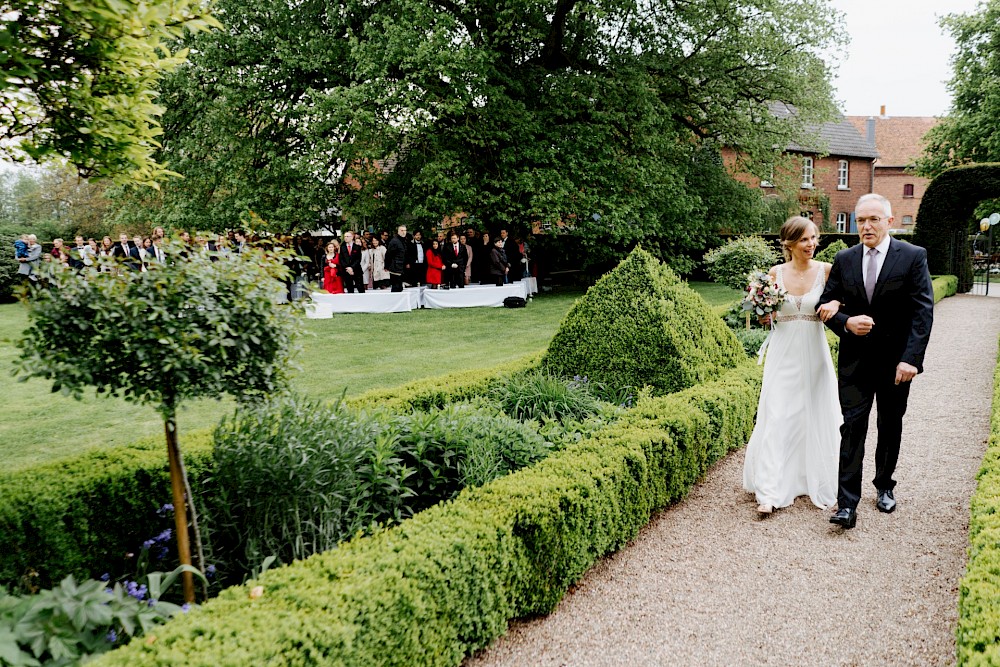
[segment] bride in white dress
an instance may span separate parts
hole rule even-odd
[[[817,314],[816,307],[832,265],[812,260],[818,241],[818,229],[809,219],[794,216],[783,224],[780,234],[786,263],[771,268],[769,272],[787,293],[785,300],[775,315],[773,329],[767,349],[756,423],[747,447],[743,479],[744,489],[755,494],[761,515],[770,514],[774,509],[791,505],[798,496],[808,495],[814,505],[826,509],[836,504],[837,495],[841,415],[836,377],[822,322],[835,314],[839,308],[838,302],[824,305]]]

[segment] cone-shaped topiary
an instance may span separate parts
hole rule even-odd
[[[642,249],[636,248],[619,266],[599,280],[574,306],[564,319],[542,360],[542,367],[561,376],[581,375],[610,386],[651,386],[656,393],[671,393],[716,377],[725,369],[746,361],[746,356],[740,343],[704,300],[664,265]]]

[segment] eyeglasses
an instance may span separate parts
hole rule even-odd
[[[884,218],[876,216],[870,217],[860,217],[856,218],[856,222],[858,227],[860,228],[868,224],[875,226],[879,224]]]

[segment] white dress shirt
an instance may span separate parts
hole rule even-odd
[[[875,247],[878,252],[876,259],[877,270],[876,273],[876,281],[880,274],[889,250],[891,237],[887,234],[885,238]],[[868,264],[868,258],[869,248],[865,247],[863,253],[862,262],[863,284],[867,284]]]

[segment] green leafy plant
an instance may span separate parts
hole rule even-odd
[[[189,566],[181,566],[169,573],[151,572],[145,578],[145,583],[140,585],[135,582],[117,583],[110,587],[106,582],[92,579],[79,582],[71,575],[62,580],[58,586],[32,595],[19,596],[7,594],[0,588],[0,663],[15,666],[45,666],[73,665],[90,656],[101,654],[130,638],[143,635],[188,608],[161,599],[183,571],[201,577],[201,573]]]
[[[841,239],[837,239],[828,245],[815,256],[815,260],[832,264],[837,253],[848,248],[847,244]]]
[[[584,378],[577,376],[572,380],[566,380],[542,371],[535,371],[514,376],[506,383],[495,388],[492,397],[497,406],[505,412],[519,421],[536,420],[547,418],[561,421],[567,419],[582,419],[601,410],[601,400],[593,394],[591,384]]]
[[[747,276],[753,271],[766,271],[781,260],[773,247],[764,238],[757,236],[746,236],[728,240],[725,244],[706,253],[704,259],[706,271],[714,281],[742,291],[747,285]]]

